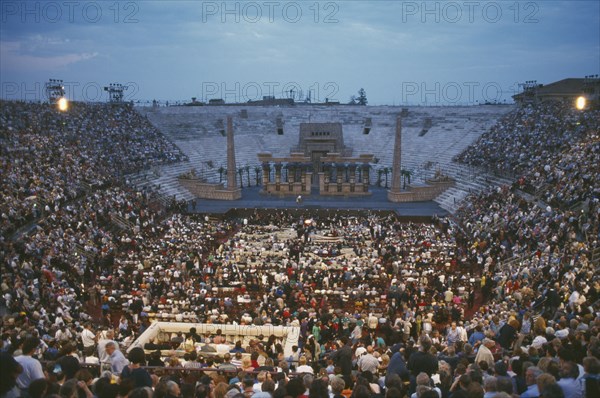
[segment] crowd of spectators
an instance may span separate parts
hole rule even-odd
[[[470,197],[453,220],[441,219],[428,224],[403,222],[388,213],[345,214],[340,212],[288,211],[255,212],[221,220],[165,211],[153,192],[131,190],[114,176],[181,158],[181,154],[132,109],[80,104],[67,116],[39,104],[4,103],[0,112],[4,184],[2,258],[2,368],[0,394],[4,397],[252,397],[530,397],[593,397],[599,395],[600,357],[598,302],[600,285],[594,254],[598,248],[600,208],[598,201],[598,114],[592,111],[576,114],[557,105],[518,109],[460,158],[510,167],[521,175],[514,184]],[[285,355],[276,336],[264,336],[221,356],[194,350],[193,341],[218,343],[224,336],[197,336],[193,331],[173,338],[168,349],[146,351],[132,343],[154,320],[293,326],[300,328],[299,344],[291,355]],[[8,235],[30,220],[35,226],[12,241]],[[29,196],[44,209],[21,206]]]
[[[455,158],[459,162],[484,168],[494,171],[516,175],[530,171],[533,167],[545,166],[550,159],[566,150],[571,146],[580,142],[593,131],[597,131],[598,125],[598,111],[592,110],[583,112],[576,109],[570,104],[559,102],[550,102],[533,105],[522,106],[515,111],[509,113],[487,132],[482,135],[477,141]]]
[[[130,105],[91,105],[83,103],[72,103],[68,112],[62,113],[49,104],[12,101],[0,101],[0,163],[2,178],[0,182],[3,194],[0,206],[0,235],[4,236],[43,214],[50,213],[50,209],[59,209],[72,200],[85,194],[95,187],[108,185],[121,176],[162,164],[182,160],[184,155]]]

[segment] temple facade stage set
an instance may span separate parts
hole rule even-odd
[[[262,193],[278,195],[311,195],[314,191],[323,196],[367,196],[371,194],[369,190],[369,176],[370,164],[375,156],[371,154],[362,154],[357,157],[352,157],[352,149],[344,145],[342,123],[300,123],[299,145],[291,149],[289,157],[274,157],[269,153],[258,153],[258,159],[261,163],[263,175],[262,179],[263,185]]]
[[[352,155],[352,149],[344,145],[342,123],[301,123],[298,145],[290,149],[290,156],[276,157],[269,153],[257,153],[258,159],[262,167],[262,187],[261,194],[279,196],[305,196],[316,194],[323,196],[366,197],[372,194],[370,190],[370,165],[374,159],[373,154]],[[429,181],[424,185],[401,189],[401,175],[402,123],[401,116],[397,116],[392,171],[392,184],[387,193],[388,202],[430,201],[454,184],[453,180],[446,178],[436,181]],[[179,178],[180,183],[197,197],[203,199],[234,200],[242,198],[242,191],[237,185],[236,176],[233,123],[232,117],[227,117],[227,185],[207,183],[196,178],[184,177]]]

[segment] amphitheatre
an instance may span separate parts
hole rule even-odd
[[[54,104],[2,100],[0,114],[3,199],[1,205],[2,299],[0,307],[4,366],[14,366],[10,359],[34,355],[57,379],[71,358],[94,377],[120,386],[119,396],[134,396],[126,374],[147,363],[150,383],[178,382],[187,397],[204,397],[209,384],[236,384],[248,389],[267,372],[282,388],[300,383],[301,392],[335,379],[349,390],[375,384],[402,397],[411,395],[426,372],[446,394],[451,389],[453,368],[467,374],[473,386],[492,376],[504,377],[502,364],[520,377],[527,368],[565,381],[578,363],[598,373],[600,309],[600,115],[596,104],[577,110],[570,101],[507,105],[450,106],[266,105],[229,105],[136,107],[131,104],[72,103],[67,111],[59,111]],[[414,357],[423,355],[433,358],[434,368],[424,369]],[[21,373],[11,387],[28,390]],[[107,387],[96,396],[110,398],[118,396]],[[224,192],[231,200],[205,199]],[[521,382],[513,393],[522,394],[528,387]],[[107,351],[115,344],[123,358]],[[384,397],[374,390],[367,397]]]

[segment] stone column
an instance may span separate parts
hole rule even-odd
[[[345,164],[336,165],[336,175],[337,185],[336,190],[339,192],[343,191],[342,190],[342,184],[344,180],[346,167]]]
[[[304,191],[308,193],[309,194],[311,193],[312,183],[312,177],[313,173],[309,171],[305,171],[305,180],[303,181]]]
[[[300,167],[300,181],[302,185],[302,190],[305,191],[306,176],[307,166],[304,164],[303,163]]]
[[[264,162],[263,164],[262,162],[262,171],[263,189],[266,190],[270,179],[270,166],[268,162]]]
[[[350,173],[349,180],[351,187],[351,191],[353,192],[355,191],[356,173],[356,164],[353,163],[349,165],[349,169]]]
[[[281,176],[282,164],[280,163],[276,163],[275,166],[275,178],[276,190],[280,190],[279,189],[281,182]]]
[[[393,162],[392,173],[392,179],[391,192],[399,192],[401,188],[401,147],[402,125],[402,120],[400,116],[397,116],[396,127]]]
[[[362,165],[362,176],[363,188],[363,192],[368,192],[370,180],[369,165],[370,164],[366,163]]]
[[[295,177],[296,167],[293,163],[289,163],[288,166],[288,181],[291,185],[292,184],[295,182]]]

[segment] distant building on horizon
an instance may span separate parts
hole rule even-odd
[[[244,105],[248,105],[269,106],[292,106],[296,103],[293,98],[276,98],[273,96],[263,96],[262,100],[250,100],[246,103],[241,104]]]
[[[586,97],[589,102],[597,104],[600,97],[600,79],[597,75],[581,78],[568,78],[551,83],[546,85],[528,82],[524,87],[524,91],[511,97],[519,105],[523,105],[557,101],[562,102],[574,102],[578,97],[582,96]]]

